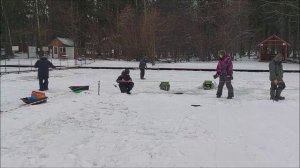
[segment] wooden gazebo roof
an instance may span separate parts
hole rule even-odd
[[[264,40],[260,43],[258,44],[259,46],[264,45],[282,45],[280,46],[285,45],[282,43],[284,43],[289,46],[290,46],[290,44],[279,37],[277,35],[273,34],[273,35]]]
[[[259,49],[259,60],[262,61],[268,61],[273,59],[277,53],[277,51],[275,54],[274,50],[275,48],[279,48],[280,49],[276,49],[284,55],[284,60],[286,60],[288,55],[288,48],[290,45],[290,44],[274,34],[273,35],[264,40],[260,43],[257,45]],[[270,47],[272,49],[269,51]]]

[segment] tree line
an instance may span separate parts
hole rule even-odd
[[[257,50],[257,44],[271,35],[276,34],[292,45],[289,51],[295,55],[300,52],[300,0],[294,0],[1,0],[1,48],[5,48],[7,56],[12,54],[11,46],[18,45],[21,51],[27,51],[28,46],[48,46],[51,40],[57,37],[65,37],[73,40],[76,46],[75,55],[79,56],[87,53],[96,58],[114,58],[131,60],[146,56],[153,62],[158,58],[170,58],[176,61],[185,60],[195,57],[204,61],[212,59],[219,49],[224,49],[233,55],[237,53],[243,56]]]

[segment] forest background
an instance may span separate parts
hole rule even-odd
[[[93,57],[102,59],[109,58],[123,59],[127,60],[138,59],[145,56],[152,62],[159,58],[170,58],[175,61],[186,60],[197,58],[203,61],[211,61],[219,49],[224,49],[233,56],[248,56],[252,53],[257,51],[257,45],[266,38],[274,34],[282,38],[290,44],[289,52],[292,57],[299,57],[300,49],[300,0],[295,0],[1,0],[1,46],[5,51],[7,57],[13,56],[12,46],[19,46],[21,52],[27,52],[29,46],[36,46],[40,48],[49,44],[55,37],[63,37],[73,39],[75,46],[75,57],[88,53]]]

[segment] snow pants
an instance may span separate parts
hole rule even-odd
[[[134,85],[134,83],[132,82],[122,82],[118,84],[120,85],[119,86],[121,93],[127,93],[131,91]]]
[[[48,77],[39,77],[39,85],[40,89],[39,90],[41,91],[48,90]]]
[[[140,79],[144,79],[145,71],[145,69],[140,69]]]
[[[271,82],[270,95],[271,98],[274,98],[278,97],[276,98],[280,97],[281,93],[285,88],[286,86],[284,82],[285,81],[281,81],[277,83],[277,84],[276,86],[274,82]]]
[[[222,92],[223,90],[224,85],[225,83],[228,90],[228,97],[232,97],[230,98],[234,97],[234,93],[232,84],[231,83],[231,78],[229,77],[224,76],[220,76],[219,79],[219,83],[217,93],[216,95],[219,97],[222,95]]]

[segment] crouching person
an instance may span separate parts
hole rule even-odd
[[[283,97],[282,98],[281,93],[286,86],[283,80],[283,70],[282,63],[283,57],[281,53],[278,53],[274,58],[269,64],[270,78],[271,83],[270,94],[270,99],[276,101],[285,99],[285,97]]]
[[[119,83],[119,87],[122,94],[123,93],[131,94],[131,92],[130,92],[132,89],[134,85],[134,83],[133,83],[131,78],[129,74],[130,73],[129,69],[126,69],[122,71],[121,75],[117,78],[116,82]]]

